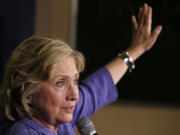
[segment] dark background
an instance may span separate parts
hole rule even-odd
[[[153,23],[152,28],[160,24],[163,26],[163,30],[154,46],[150,51],[146,53],[135,62],[137,68],[131,73],[127,73],[119,83],[118,88],[120,94],[119,101],[135,101],[143,103],[163,104],[168,105],[180,105],[180,96],[178,93],[178,84],[179,71],[177,67],[179,60],[177,57],[177,46],[179,42],[178,38],[179,34],[179,25],[180,7],[180,2],[176,0],[153,0],[146,2],[153,7]],[[101,66],[102,66],[113,58],[117,56],[118,53],[123,51],[130,45],[131,39],[131,15],[133,14],[137,15],[140,6],[142,6],[145,1],[125,0],[79,0],[79,7],[77,45],[78,50],[84,53],[86,58],[86,70],[82,73],[82,78]]]
[[[4,75],[3,74],[4,66],[11,54],[14,48],[22,41],[26,38],[34,34],[34,21],[35,15],[34,11],[35,5],[34,0],[1,0],[0,5],[0,83]]]

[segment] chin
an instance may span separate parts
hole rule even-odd
[[[71,122],[73,118],[73,114],[65,114],[63,118],[62,117],[61,122]]]

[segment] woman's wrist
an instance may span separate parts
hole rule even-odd
[[[125,51],[127,51],[129,55],[132,59],[134,61],[138,58],[143,54],[144,54],[145,50],[144,50],[139,47],[130,47]]]
[[[135,67],[135,66],[134,62],[132,58],[127,51],[125,51],[123,52],[118,54],[118,57],[124,61],[124,64],[125,62],[128,67],[128,71],[131,72],[132,72],[132,71]]]

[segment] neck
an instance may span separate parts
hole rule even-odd
[[[56,133],[58,133],[58,129],[57,131],[59,124],[52,124],[51,122],[47,122],[43,120],[35,118],[32,118],[32,120],[36,121],[38,123],[43,125],[49,129]]]

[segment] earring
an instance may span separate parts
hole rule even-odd
[[[32,95],[28,95],[30,96],[27,96],[27,103],[30,104],[32,103],[32,97],[33,99]]]

